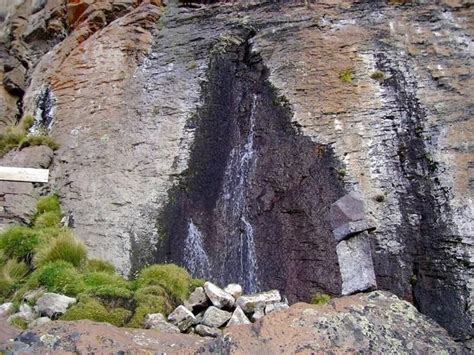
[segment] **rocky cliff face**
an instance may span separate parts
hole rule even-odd
[[[3,21],[1,52],[0,125],[7,125],[28,111],[61,144],[51,164],[52,181],[49,188],[60,193],[62,205],[73,216],[75,233],[86,242],[93,255],[112,261],[124,274],[132,274],[143,264],[159,261],[172,261],[184,265],[197,276],[205,276],[222,283],[239,280],[249,291],[265,288],[279,288],[292,300],[305,300],[316,291],[339,295],[342,289],[335,243],[328,220],[329,206],[348,191],[358,191],[364,198],[367,212],[377,227],[370,237],[378,287],[396,293],[442,324],[459,340],[472,337],[473,286],[472,251],[473,240],[472,203],[472,53],[473,11],[469,1],[398,2],[319,1],[308,9],[292,2],[241,2],[207,5],[135,0],[43,1],[22,1]],[[23,220],[13,208],[20,205],[27,209],[42,190],[26,184],[13,184],[0,193],[4,222]],[[10,157],[0,165],[13,164]]]

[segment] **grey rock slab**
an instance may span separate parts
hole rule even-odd
[[[234,297],[220,288],[216,285],[210,282],[206,282],[204,285],[204,289],[207,296],[215,307],[220,308],[230,308],[234,305],[235,301]]]
[[[168,321],[169,321],[173,324],[178,327],[181,332],[185,331],[196,322],[196,319],[192,312],[189,311],[185,306],[181,305],[180,304],[168,317]]]
[[[9,302],[5,303],[4,302],[1,306],[0,304],[0,316],[9,316],[14,310],[13,303]]]
[[[30,323],[28,324],[28,328],[30,329],[32,328],[39,327],[49,322],[51,322],[51,319],[47,317],[41,317],[34,320]]]
[[[210,303],[209,299],[206,294],[203,287],[197,287],[190,295],[188,299],[184,302],[184,306],[189,310],[191,311],[194,309],[204,307]]]
[[[195,327],[195,333],[201,335],[201,336],[218,337],[220,334],[221,336],[221,331],[219,329],[211,327],[206,326],[202,324],[200,324]]]
[[[239,306],[237,306],[232,315],[227,325],[227,327],[245,324],[249,324],[251,323],[250,321],[243,311]]]
[[[168,322],[165,317],[160,313],[152,313],[154,314],[149,314],[145,316],[144,323],[144,327],[147,329],[155,329],[163,332],[170,333],[180,333],[180,329],[176,326],[175,325]]]
[[[330,208],[330,222],[333,230],[351,221],[355,221],[360,220],[365,218],[364,204],[360,195],[354,192],[345,195],[332,204]]]
[[[251,318],[252,322],[254,322],[264,317],[265,315],[264,308],[257,308],[253,314],[252,314]]]
[[[282,301],[281,300],[281,296],[278,290],[272,290],[270,291],[264,292],[252,295],[245,295],[240,297],[237,301],[237,305],[240,306],[245,313],[251,313],[260,308],[264,308],[268,304]]]
[[[347,295],[376,288],[376,281],[373,264],[370,245],[367,233],[363,233],[346,240],[342,241],[337,245],[336,250],[339,262],[342,281],[342,294]]]
[[[228,284],[223,290],[234,297],[234,299],[238,299],[242,294],[242,287],[238,284]]]
[[[273,312],[276,312],[284,310],[289,308],[289,306],[287,303],[283,302],[275,302],[277,303],[272,303],[265,306],[265,314],[269,314]]]
[[[54,293],[46,293],[40,297],[37,302],[35,308],[38,313],[42,315],[45,315],[51,318],[54,318],[65,313],[68,307],[76,303],[78,301],[74,298],[63,295]]]
[[[223,325],[231,318],[232,314],[233,313],[225,311],[213,306],[210,306],[206,311],[203,316],[203,318],[201,324],[211,327],[213,327],[217,328]]]

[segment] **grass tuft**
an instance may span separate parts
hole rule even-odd
[[[62,260],[68,262],[76,267],[80,266],[86,262],[87,252],[85,245],[81,241],[77,241],[70,233],[65,232],[52,241],[52,243],[38,250],[34,260],[35,267],[40,267],[50,262],[58,261]]]
[[[328,303],[331,299],[331,296],[327,294],[321,293],[320,294],[319,292],[314,294],[310,302],[311,304],[320,305],[324,305]]]
[[[342,82],[346,83],[351,84],[353,79],[352,77],[353,75],[353,70],[350,68],[349,68],[342,70],[339,74],[339,78],[340,78]]]
[[[29,228],[25,227],[16,226],[11,228],[0,234],[0,248],[3,252],[4,255],[8,258],[16,258],[28,261],[30,260],[33,254],[34,250],[39,243],[39,239],[37,233],[33,230]]]

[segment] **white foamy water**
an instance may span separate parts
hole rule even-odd
[[[185,240],[184,251],[184,259],[185,265],[187,269],[194,277],[205,278],[209,278],[210,265],[208,257],[203,244],[203,239],[202,234],[191,219],[188,224],[188,231],[187,236]]]

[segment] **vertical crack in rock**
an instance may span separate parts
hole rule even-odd
[[[188,168],[180,177],[180,182],[169,192],[169,201],[161,213],[157,226],[161,239],[156,258],[158,262],[175,262],[184,266],[196,276],[204,275],[203,265],[209,263],[208,277],[219,283],[238,282],[242,284],[246,292],[254,292],[262,288],[278,288],[284,291],[291,300],[306,299],[316,290],[339,295],[341,283],[336,252],[336,246],[327,217],[330,204],[344,194],[343,186],[337,176],[333,154],[328,147],[314,142],[297,132],[291,123],[291,112],[284,98],[278,97],[267,79],[268,73],[260,57],[252,52],[249,42],[250,33],[242,32],[237,35],[223,36],[214,47],[208,70],[208,80],[203,86],[203,105],[188,125],[197,127]]]
[[[389,50],[377,54],[377,69],[390,74],[384,85],[394,98],[401,125],[393,127],[399,142],[398,156],[404,180],[405,190],[399,192],[399,201],[402,218],[398,233],[403,240],[406,252],[400,259],[388,258],[386,254],[376,254],[376,269],[391,270],[391,275],[404,275],[397,280],[395,276],[390,280],[382,279],[379,284],[380,288],[389,289],[400,295],[407,295],[411,290],[414,303],[421,311],[436,320],[454,335],[461,338],[471,328],[471,320],[467,311],[469,294],[465,282],[462,278],[467,260],[457,256],[456,245],[462,242],[462,237],[453,234],[451,214],[446,190],[440,186],[437,176],[437,164],[432,158],[422,134],[426,113],[416,97],[416,81],[409,76],[410,70],[403,70],[404,66],[399,63],[395,64]]]

